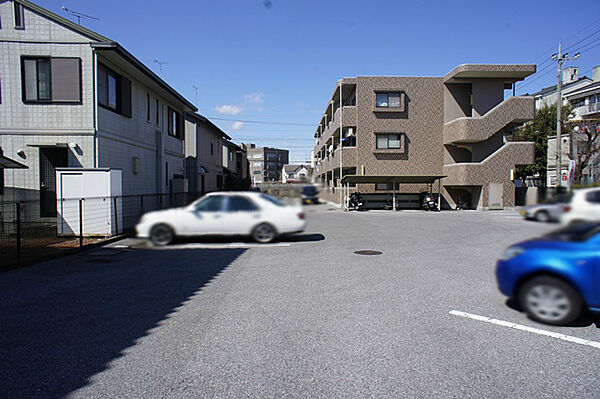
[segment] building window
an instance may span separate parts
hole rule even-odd
[[[80,103],[81,99],[81,89],[80,58],[74,58],[27,57],[22,57],[22,95],[23,101],[28,103],[35,102],[53,102]]]
[[[150,97],[149,93],[147,93],[146,102],[147,117],[147,121],[150,122],[151,120],[151,112]]]
[[[0,195],[4,194],[4,168],[0,168]],[[0,146],[0,156],[4,155],[2,148]]]
[[[183,137],[183,119],[181,114],[169,107],[168,110],[168,133],[170,136],[182,139]]]
[[[376,149],[401,149],[401,134],[376,134]]]
[[[157,98],[155,101],[156,114],[155,119],[156,126],[159,126],[160,118],[159,119],[160,109],[159,101]]]
[[[214,154],[214,146],[212,142],[210,144],[210,155],[213,156]]]
[[[15,29],[23,29],[25,28],[24,17],[24,10],[22,5],[16,2],[14,2],[14,11]]]
[[[131,82],[123,76],[119,75],[102,64],[98,64],[98,104],[114,112],[118,113],[131,118]]]
[[[380,191],[393,190],[399,190],[400,186],[400,184],[399,183],[395,183],[394,186],[395,186],[394,188],[392,183],[376,183],[375,186],[375,190]]]
[[[376,106],[379,108],[401,108],[401,92],[376,92]]]

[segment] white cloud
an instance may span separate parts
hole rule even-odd
[[[264,94],[262,93],[249,93],[244,95],[244,100],[251,103],[258,104],[262,104],[264,99]]]
[[[237,121],[232,124],[232,129],[235,130],[239,130],[243,128],[244,127],[244,123],[239,121]]]
[[[221,114],[236,115],[240,114],[243,110],[243,108],[239,106],[235,105],[221,105],[215,107],[215,111]]]

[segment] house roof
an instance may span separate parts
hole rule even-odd
[[[536,92],[530,95],[532,96],[543,96],[552,92],[556,91],[557,87],[557,85],[547,87],[543,88],[537,92]],[[571,87],[576,84],[581,83],[585,80],[591,81],[591,79],[584,75],[576,80],[577,81],[570,82],[562,85],[563,90]]]
[[[310,171],[310,167],[307,166],[303,164],[296,165],[290,164],[288,164],[283,167],[286,173],[293,172],[297,171],[299,169],[304,168]]]
[[[61,25],[93,40],[92,46],[95,50],[102,51],[114,51],[120,56],[160,86],[179,101],[194,111],[197,111],[197,108],[134,56],[125,49],[119,43],[73,22],[46,9],[26,0],[13,0],[21,4],[25,7]]]
[[[228,135],[222,130],[208,119],[205,117],[195,112],[193,113],[186,113],[186,116],[193,119],[197,122],[202,123],[207,125],[218,134],[223,138],[228,139],[226,140],[231,140],[231,137]]]
[[[572,92],[565,94],[565,97],[568,98],[572,97],[576,98],[584,96],[589,95],[588,91],[594,91],[600,89],[600,81],[596,81],[598,82],[594,82],[572,91]]]

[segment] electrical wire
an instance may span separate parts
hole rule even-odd
[[[314,127],[316,125],[313,123],[299,123],[285,122],[263,121],[244,120],[240,119],[234,119],[214,117],[207,117],[207,119],[212,120],[239,122],[257,124],[279,125],[296,126],[310,126]]]

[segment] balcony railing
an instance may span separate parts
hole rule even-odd
[[[600,103],[595,103],[587,105],[586,105],[575,108],[575,113],[581,116],[592,114],[600,112]]]

